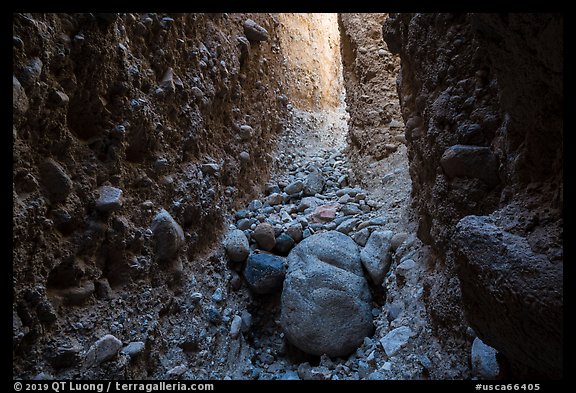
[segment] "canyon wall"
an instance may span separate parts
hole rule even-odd
[[[338,16],[341,39],[342,64],[346,94],[346,108],[350,115],[348,125],[349,159],[354,169],[354,177],[361,183],[366,184],[381,183],[384,175],[376,163],[397,151],[405,141],[403,133],[404,126],[396,89],[396,80],[400,67],[400,60],[398,56],[391,53],[382,37],[382,24],[388,15],[381,13],[343,13]],[[366,169],[367,158],[376,162],[373,169]]]
[[[297,13],[280,13],[278,17],[280,24],[280,42],[283,50],[284,62],[286,67],[287,93],[296,108],[307,111],[316,111],[326,109],[335,109],[341,106],[342,100],[342,78],[337,14]]]
[[[510,362],[512,373],[517,376],[561,377],[562,373],[563,247],[563,71],[562,16],[545,14],[396,14],[385,22],[383,34],[390,50],[400,55],[401,63],[398,86],[413,185],[413,206],[418,216],[420,239],[431,246],[430,273],[425,290],[429,314],[439,335],[450,337],[464,336],[468,323],[483,341],[497,349]]]
[[[283,58],[280,47],[277,14],[150,14],[14,14],[13,37],[13,331],[14,375],[30,378],[40,371],[53,372],[77,364],[80,355],[97,338],[107,332],[135,339],[153,327],[148,325],[194,277],[194,272],[219,278],[219,268],[203,266],[200,257],[217,239],[223,228],[225,214],[257,194],[268,176],[275,140],[287,118]],[[67,374],[71,377],[139,376],[115,365],[97,374]],[[144,370],[159,360],[151,359]]]

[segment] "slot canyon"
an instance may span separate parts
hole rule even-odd
[[[244,380],[473,380],[559,379],[563,378],[563,18],[562,14],[320,13],[14,13],[13,21],[12,250],[13,379]]]

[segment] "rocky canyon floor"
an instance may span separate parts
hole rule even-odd
[[[469,358],[473,335],[441,345],[433,334],[426,312],[423,297],[423,280],[426,276],[428,251],[414,235],[415,227],[409,210],[411,188],[404,145],[387,158],[377,161],[366,158],[366,174],[384,172],[384,176],[364,176],[372,181],[361,186],[351,182],[354,176],[347,164],[346,111],[304,112],[293,109],[291,124],[280,138],[273,160],[273,174],[264,194],[230,217],[229,230],[220,245],[196,261],[198,269],[210,269],[212,273],[182,277],[182,286],[171,296],[160,287],[140,287],[116,297],[113,291],[101,294],[109,300],[88,311],[71,308],[62,342],[53,342],[49,357],[60,378],[93,378],[114,375],[121,378],[220,379],[282,380],[289,379],[354,380],[423,379],[466,379],[478,376],[480,363],[472,370]],[[360,255],[371,294],[368,306],[373,332],[362,336],[362,332],[341,330],[338,326],[325,339],[338,341],[341,336],[359,336],[360,345],[349,356],[315,356],[304,353],[286,339],[280,320],[282,304],[281,295],[286,256],[297,243],[323,233],[344,235]],[[100,367],[78,367],[70,362],[82,353],[80,344],[87,332],[97,339],[91,348]],[[251,253],[247,263],[229,261],[236,250],[229,234],[238,232],[245,236],[241,260]],[[280,278],[273,283],[264,276],[275,273],[258,271],[258,263],[266,263],[280,260]],[[119,356],[106,358],[106,348],[120,348]],[[337,239],[335,255],[351,244],[340,244]],[[50,373],[40,372],[29,377],[50,378]],[[266,255],[270,260],[257,260],[256,255]],[[139,304],[138,309],[123,306],[127,304]],[[115,337],[130,337],[120,341]]]
[[[400,380],[561,378],[563,374],[563,79],[562,14],[206,13],[17,13],[13,15],[12,251],[13,379],[23,380]]]
[[[366,184],[353,184],[355,176],[347,161],[347,114],[344,109],[318,112],[305,112],[293,109],[291,127],[287,127],[279,142],[274,161],[275,167],[265,195],[237,214],[231,229],[240,228],[251,238],[252,253],[262,247],[254,235],[261,222],[270,223],[276,233],[270,237],[293,232],[296,225],[296,240],[307,239],[315,234],[338,231],[352,238],[364,255],[378,255],[381,264],[363,261],[373,297],[370,307],[375,331],[370,337],[364,337],[360,346],[350,356],[336,357],[306,355],[286,341],[280,323],[280,293],[253,297],[249,304],[252,326],[245,334],[231,340],[251,340],[253,354],[243,378],[265,379],[376,380],[401,379],[466,379],[474,376],[469,361],[472,336],[442,346],[433,334],[427,317],[423,297],[423,280],[426,275],[427,250],[414,234],[416,226],[410,214],[410,200],[411,184],[404,144],[386,158],[377,160],[365,157],[366,172],[362,176]],[[335,329],[334,339],[343,334],[356,334]],[[320,184],[315,184],[315,174],[319,174]],[[278,243],[272,251],[278,253]]]

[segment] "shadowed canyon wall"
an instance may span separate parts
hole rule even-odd
[[[420,239],[433,247],[428,284],[425,288],[429,313],[438,331],[450,331],[449,336],[464,334],[465,318],[481,339],[501,352],[511,363],[513,372],[520,376],[558,377],[562,374],[563,162],[563,75],[562,16],[547,14],[396,14],[385,22],[383,34],[390,50],[400,55],[401,63],[398,88],[404,121],[413,187],[413,205],[418,215]]]
[[[86,315],[107,305],[112,293],[137,293],[141,282],[176,291],[193,270],[205,271],[206,267],[196,266],[195,259],[219,237],[225,213],[259,192],[270,168],[272,149],[287,117],[277,14],[14,14],[13,111],[13,155],[14,374],[32,370],[46,360],[56,368],[63,366],[49,352],[63,343],[60,336],[70,329],[67,313],[84,307]],[[243,27],[250,17],[268,32]],[[78,351],[69,351],[68,358],[74,362]]]

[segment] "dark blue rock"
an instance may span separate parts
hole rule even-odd
[[[288,255],[288,254],[293,247],[294,247],[295,243],[294,239],[286,233],[283,233],[276,237],[276,243],[274,251],[281,255]]]
[[[244,277],[250,288],[257,294],[266,294],[275,292],[281,290],[283,283],[286,271],[283,258],[267,254],[253,254],[248,258],[244,273]]]
[[[219,325],[222,320],[222,317],[219,311],[214,307],[213,306],[209,306],[205,311],[207,318],[209,322],[215,325]]]

